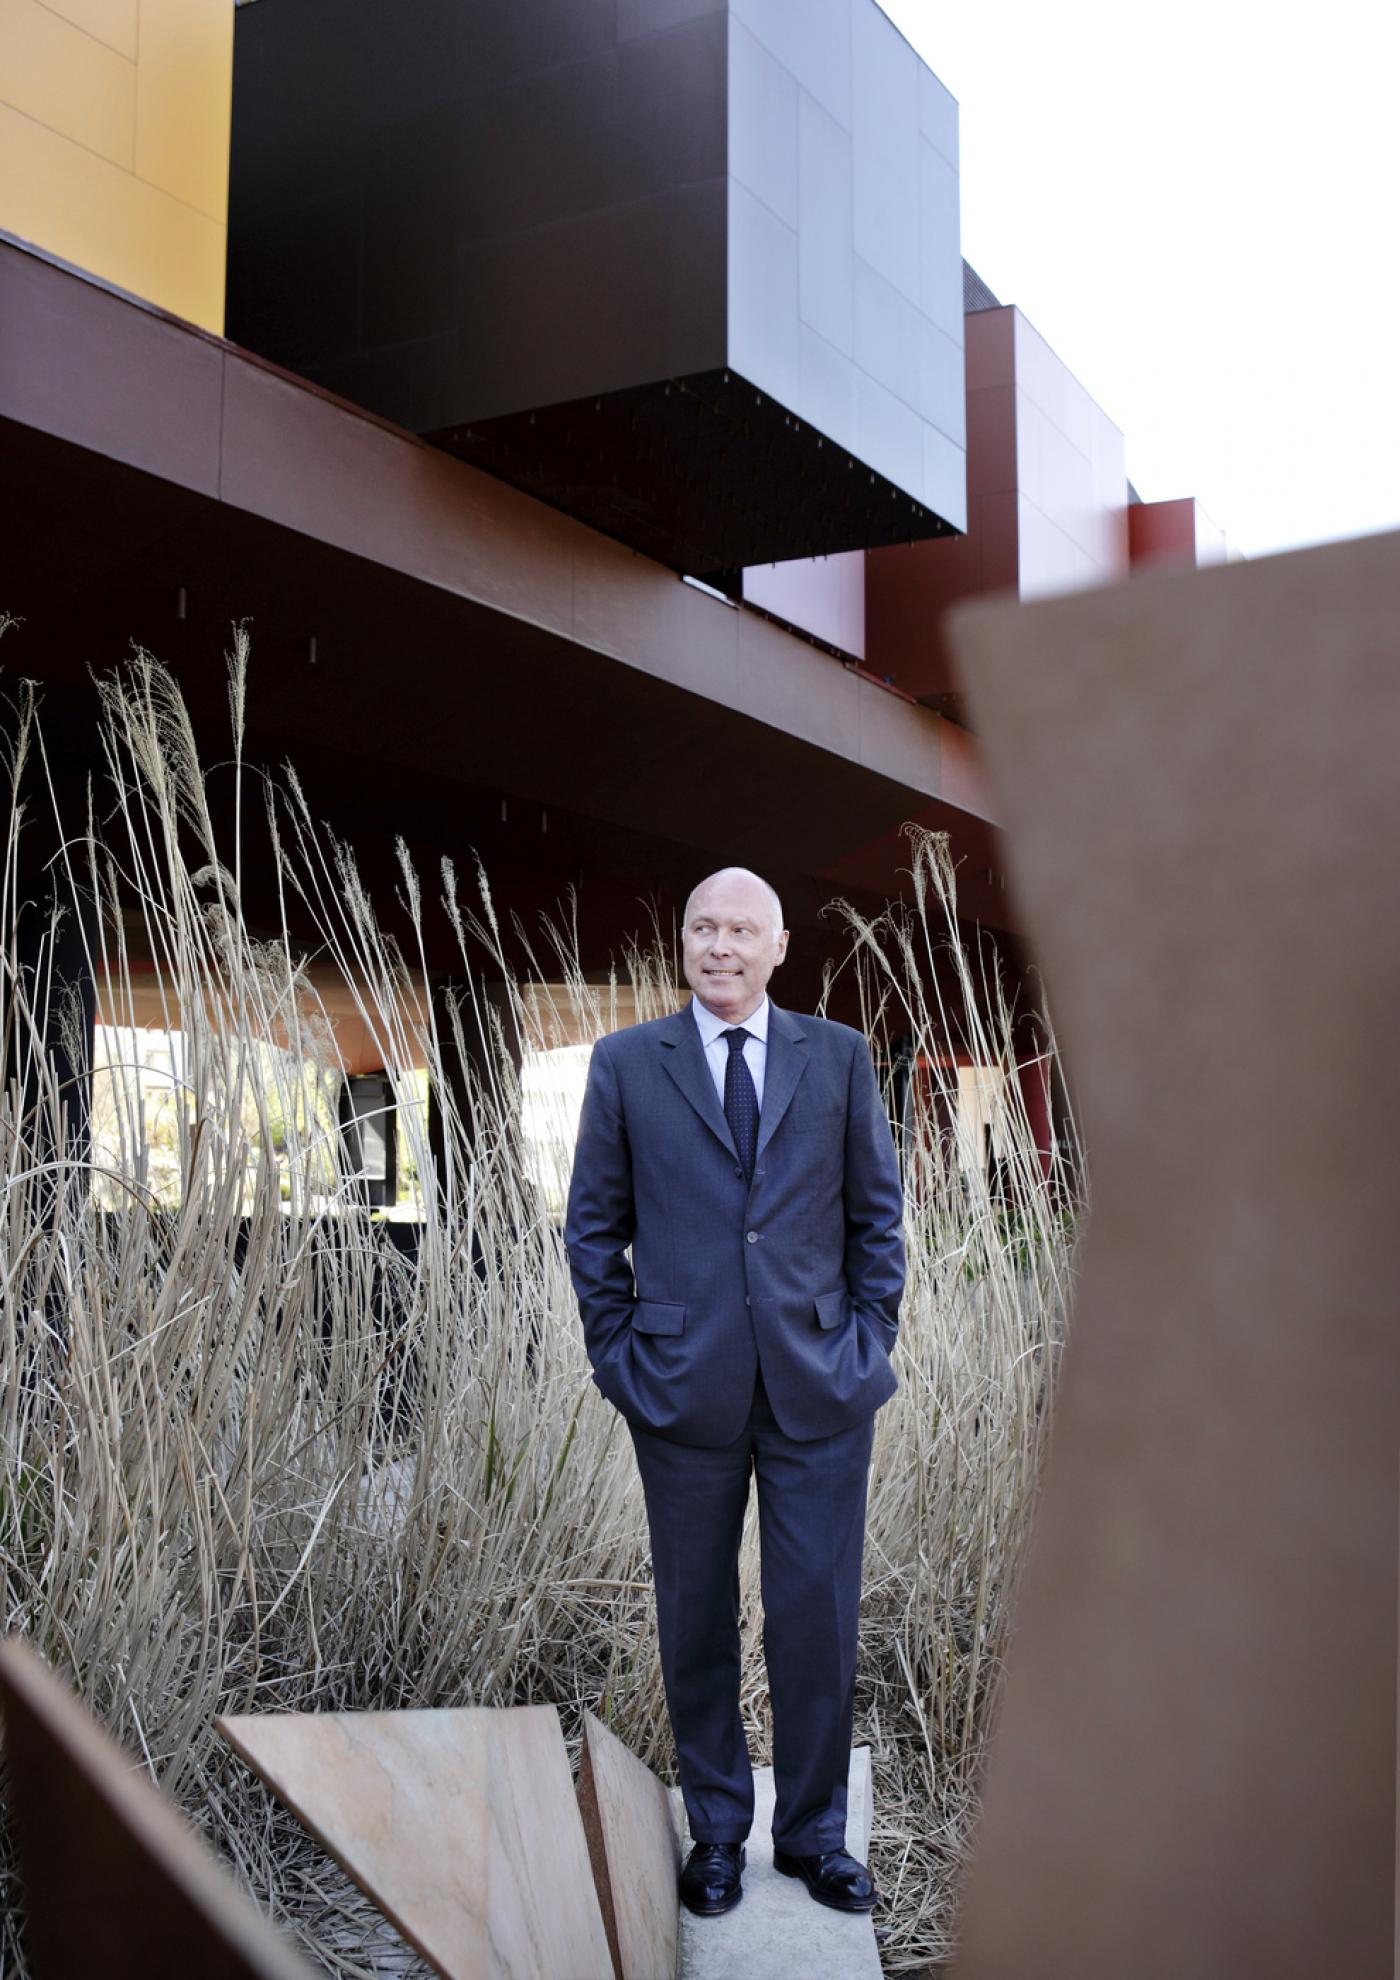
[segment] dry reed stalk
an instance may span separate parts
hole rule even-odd
[[[460,941],[467,1010],[447,1017],[420,997],[428,904],[405,852],[401,856],[402,941],[388,934],[347,849],[316,824],[292,773],[245,812],[240,738],[248,653],[240,636],[230,666],[237,804],[231,844],[220,842],[188,717],[172,679],[144,655],[101,685],[102,819],[65,820],[68,883],[95,904],[89,955],[111,1025],[135,1025],[131,932],[159,966],[168,1028],[181,1037],[177,1208],[158,1203],[140,1095],[117,1082],[110,1156],[98,1178],[64,1150],[64,1095],[43,1047],[46,981],[23,968],[16,932],[25,779],[44,769],[42,729],[28,697],[15,708],[0,896],[0,996],[11,1075],[0,1105],[5,1192],[0,1273],[0,1557],[4,1627],[26,1633],[229,1857],[243,1881],[332,1973],[417,1972],[345,1881],[212,1737],[216,1712],[558,1701],[571,1728],[588,1705],[661,1770],[671,1759],[654,1638],[642,1508],[627,1437],[589,1381],[558,1231],[520,1149],[518,1060],[579,1029],[591,1037],[614,1021],[620,986],[585,982],[570,925],[547,928],[517,974],[483,874],[469,903],[446,865],[440,904]],[[902,1390],[880,1417],[872,1478],[859,1711],[876,1756],[876,1863],[889,1894],[884,1955],[891,1971],[943,1956],[1048,1409],[1069,1275],[1071,1179],[1043,1176],[1013,1079],[1000,1090],[1001,1193],[961,1167],[940,1130],[955,1045],[985,1065],[1014,1069],[1013,1018],[958,945],[952,874],[939,841],[915,840],[916,908],[869,922],[843,909],[872,1034],[905,1035],[930,1069],[908,1124],[910,1289],[899,1355]],[[274,940],[256,940],[244,922],[239,879],[255,830],[380,1046],[425,1198],[416,1247],[399,1250],[340,1175],[328,1095],[339,1077],[333,1033],[284,916]],[[632,1002],[642,1017],[673,1002],[675,972],[656,928],[623,959]],[[765,1751],[765,1698],[749,1538],[744,1693],[756,1754]],[[26,1972],[15,1904],[0,1923],[0,1973]],[[424,1064],[444,1101],[441,1141],[430,1144],[416,1071]],[[937,1000],[935,948],[959,983],[959,1015]],[[492,1042],[461,1083],[469,1033]],[[4,1896],[15,1895],[8,1848],[0,1856]]]

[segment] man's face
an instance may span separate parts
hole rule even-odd
[[[683,958],[686,980],[699,1000],[715,1015],[732,1024],[740,1024],[761,1004],[771,972],[784,960],[789,932],[775,930],[773,901],[765,889],[749,876],[719,874],[702,883],[690,900],[683,935]]]

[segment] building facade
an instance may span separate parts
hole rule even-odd
[[[499,899],[528,915],[580,888],[586,965],[604,969],[648,901],[666,921],[700,873],[731,860],[760,867],[781,890],[795,934],[784,994],[810,1006],[837,938],[819,910],[839,890],[869,908],[902,891],[908,819],[949,834],[962,912],[1016,973],[1024,966],[1002,874],[997,815],[939,630],[948,604],[985,591],[1037,592],[1120,579],[1134,562],[1213,554],[1194,504],[1134,504],[1120,434],[1019,312],[990,298],[959,254],[957,104],[870,0],[426,0],[409,12],[353,0],[15,0],[1,28],[0,503],[11,668],[46,684],[81,781],[90,665],[114,663],[135,639],[175,670],[201,735],[227,734],[224,655],[232,622],[250,625],[249,757],[294,761],[314,808],[355,841],[371,885],[392,885],[398,836],[424,864],[481,856]],[[248,875],[250,919],[271,877]]]

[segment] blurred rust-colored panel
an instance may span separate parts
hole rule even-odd
[[[0,1704],[3,1708],[9,1801],[23,1874],[27,1941],[36,1980],[68,1980],[99,1973],[108,1980],[307,1980],[310,1972],[243,1897],[162,1795],[112,1743],[23,1640],[12,1636],[0,1646]]]
[[[967,376],[968,531],[962,538],[936,539],[870,552],[866,561],[866,661],[871,671],[918,698],[933,702],[957,692],[958,686],[941,628],[942,614],[959,599],[1016,586],[1019,567],[1015,494],[1017,482],[1014,309],[976,311],[964,318]]]
[[[1378,1980],[1392,1971],[1396,1806],[1397,1423],[1400,1413],[1394,1210],[1400,1191],[1400,1058],[1389,1046],[1400,988],[1395,849],[1400,842],[1400,687],[1393,642],[1400,611],[1400,538],[1390,536],[1205,571],[1162,574],[1038,605],[965,607],[952,629],[1009,831],[1009,866],[1070,1068],[1090,1162],[1093,1205],[1066,1368],[965,1909],[958,1980],[1313,1980],[1323,1974]]]

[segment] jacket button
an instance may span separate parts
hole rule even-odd
[[[759,1232],[751,1230],[746,1233],[746,1241],[751,1245],[756,1243],[759,1238]]]
[[[736,1164],[734,1168],[734,1173],[736,1177],[742,1179],[744,1172],[742,1166]]]

